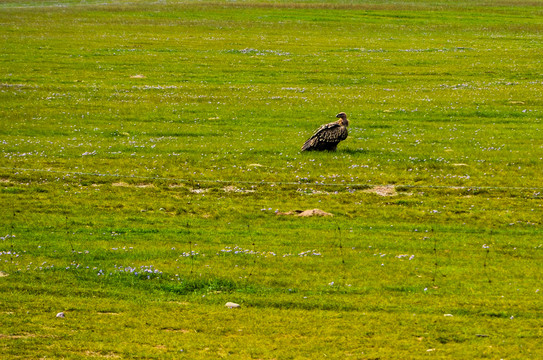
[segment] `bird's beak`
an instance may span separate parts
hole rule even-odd
[[[341,114],[337,114],[336,117],[339,118],[341,117]]]

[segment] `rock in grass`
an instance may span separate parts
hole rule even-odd
[[[62,312],[58,312],[60,313],[57,313],[56,317],[59,318],[65,318],[65,314]]]
[[[231,302],[228,302],[224,305],[227,307],[231,309],[232,308],[240,308],[241,306],[239,304]]]

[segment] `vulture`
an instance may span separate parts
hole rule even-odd
[[[315,131],[313,135],[305,142],[300,151],[323,151],[321,150],[335,151],[339,142],[346,139],[348,135],[347,127],[349,123],[345,113],[341,112],[335,116],[340,119],[331,123],[325,124]]]

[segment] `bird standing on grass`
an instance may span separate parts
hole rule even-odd
[[[346,115],[343,111],[335,116],[340,119],[338,121],[323,125],[318,129],[315,132],[304,144],[301,149],[301,151],[314,151],[312,150],[321,151],[326,150],[331,151],[335,151],[339,142],[346,139],[348,135],[347,127],[349,123]]]

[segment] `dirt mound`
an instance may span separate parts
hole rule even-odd
[[[325,212],[319,209],[311,209],[309,210],[304,210],[306,211],[300,210],[295,210],[287,212],[277,212],[276,215],[278,215],[289,216],[289,215],[301,217],[322,216],[333,216],[333,214]]]

